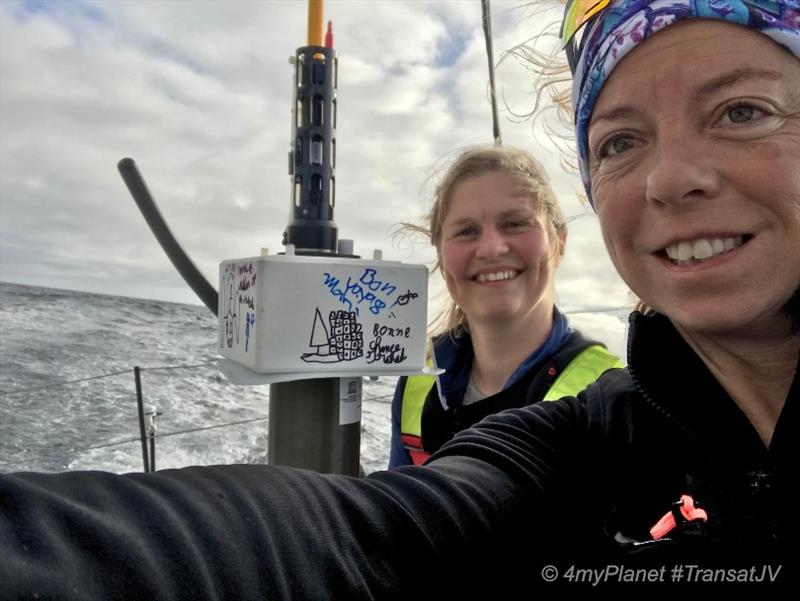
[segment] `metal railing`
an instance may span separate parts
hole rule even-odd
[[[147,372],[215,367],[217,359],[201,363],[146,367],[135,366],[130,369],[83,377],[62,382],[7,391],[0,391],[0,397],[9,397],[28,394],[48,389],[54,389],[91,381],[128,375],[133,375],[139,421],[139,436],[114,440],[79,448],[72,449],[68,452],[76,454],[98,449],[115,447],[140,441],[142,448],[143,469],[146,474],[156,470],[155,453],[155,439],[165,438],[205,431],[220,429],[269,420],[267,414],[246,419],[164,432],[157,432],[156,418],[163,414],[154,407],[148,411],[145,410],[142,382],[142,373]],[[390,404],[393,394],[366,396],[361,400]]]

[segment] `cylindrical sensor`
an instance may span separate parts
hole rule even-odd
[[[285,243],[295,245],[297,254],[337,253],[337,228],[333,218],[335,202],[335,147],[337,58],[334,49],[320,46],[305,46],[297,49],[294,57],[295,77],[295,94],[290,163],[292,199],[290,219],[286,232]]]

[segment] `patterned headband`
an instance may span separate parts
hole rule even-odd
[[[588,168],[588,125],[596,101],[611,72],[623,57],[645,39],[668,26],[685,19],[700,18],[722,20],[754,29],[766,35],[800,57],[800,0],[610,0],[572,0],[566,7],[562,36],[573,73],[573,94],[574,118],[581,175],[588,197],[593,206]],[[586,28],[580,42],[576,42],[576,31],[585,24]]]

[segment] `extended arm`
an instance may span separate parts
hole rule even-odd
[[[211,599],[215,598],[304,599],[407,598],[418,595],[421,581],[450,592],[471,582],[469,566],[479,567],[487,556],[501,557],[513,544],[527,515],[535,513],[536,502],[551,473],[563,429],[577,424],[580,408],[578,403],[550,403],[498,415],[457,436],[426,468],[406,467],[360,479],[264,466],[199,467],[123,476],[94,472],[51,474],[26,473],[0,476],[0,598],[108,599],[137,597]]]

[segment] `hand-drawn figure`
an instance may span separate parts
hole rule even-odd
[[[356,313],[345,311],[331,311],[329,315],[329,326],[327,326],[317,307],[311,333],[309,344],[316,351],[303,354],[300,358],[306,362],[329,363],[353,360],[363,355],[363,338],[362,325],[356,322]]]
[[[251,326],[255,327],[255,314],[248,312],[246,314],[245,339],[245,352],[248,352],[250,334],[251,330]]]
[[[225,342],[228,348],[232,348],[234,341],[234,334],[236,338],[238,344],[238,317],[234,301],[236,289],[235,280],[235,275],[232,271],[228,271],[225,283],[225,291],[226,293],[223,320],[224,318],[224,339],[219,342],[221,347]]]

